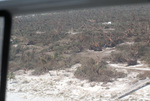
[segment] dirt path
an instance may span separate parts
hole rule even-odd
[[[115,48],[105,48],[101,51],[88,50],[78,53],[77,56],[85,57],[92,58],[96,61],[100,61],[101,59],[110,55],[111,53],[111,52],[115,51]]]
[[[132,70],[145,71],[150,71],[150,68],[144,64],[140,64],[132,66],[127,66],[127,64],[109,64],[109,66],[110,66],[117,69],[121,69]]]

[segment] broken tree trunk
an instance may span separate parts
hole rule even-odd
[[[138,90],[150,84],[150,79],[147,79],[143,80],[137,83],[130,87],[126,90],[124,91],[113,99],[117,100],[115,99],[120,99]]]

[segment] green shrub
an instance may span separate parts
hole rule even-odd
[[[143,80],[147,78],[147,77],[150,78],[150,71],[145,71],[145,72],[138,74],[137,77],[141,80]]]
[[[115,63],[122,63],[127,62],[127,60],[126,55],[121,52],[115,52],[117,53],[112,53],[111,56],[110,60]]]
[[[13,72],[9,72],[8,75],[8,79],[15,79],[15,76]]]
[[[83,67],[78,67],[74,74],[77,78],[82,79],[86,79],[90,81],[106,82],[110,82],[113,81],[113,78],[120,78],[125,76],[125,74],[123,73],[117,72],[117,71],[112,69],[108,67],[107,68],[107,63],[104,61],[102,61],[97,64],[92,60],[92,62],[90,58],[87,62],[87,64],[82,66]]]
[[[16,59],[16,54],[17,54],[21,51],[21,47],[19,46],[17,47],[11,46],[10,50],[10,54],[9,59],[11,61]]]

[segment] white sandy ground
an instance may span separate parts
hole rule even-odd
[[[132,70],[146,71],[150,71],[150,68],[146,65],[141,63],[141,61],[138,61],[138,64],[136,65],[127,66],[127,64],[117,63],[119,64],[110,64],[108,65],[117,69],[124,69],[129,70],[127,69]]]
[[[113,82],[107,83],[107,84],[100,82],[99,83],[95,82],[90,82],[86,80],[80,80],[74,77],[74,74],[73,74],[76,69],[76,68],[81,66],[81,64],[75,64],[75,65],[68,69],[64,70],[57,70],[50,71],[50,74],[48,73],[44,75],[38,76],[32,76],[30,71],[26,74],[21,74],[25,72],[21,71],[21,70],[16,72],[16,79],[14,80],[8,80],[7,93],[6,101],[17,101],[108,101],[112,100],[114,96],[119,94],[120,93],[125,90],[137,81],[136,75],[138,75],[138,73],[137,72],[133,72],[129,73],[127,77],[118,79]],[[150,86],[147,86],[143,88],[126,97],[122,98],[121,101],[146,101],[150,101]]]
[[[38,76],[34,76],[30,74],[33,71],[29,71],[25,74],[23,70],[18,70],[20,71],[15,72],[15,79],[13,80],[8,80],[6,101],[114,101],[113,98],[117,95],[121,93],[135,84],[139,81],[140,82],[136,77],[140,72],[135,71],[131,72],[128,72],[127,69],[132,68],[136,69],[140,69],[141,71],[150,70],[144,66],[140,61],[139,64],[134,66],[126,66],[126,64],[109,64],[111,67],[116,69],[117,70],[127,73],[127,77],[118,79],[113,82],[106,83],[98,82],[90,82],[86,80],[80,80],[74,77],[74,72],[77,68],[81,66],[81,64],[76,64],[71,67],[71,68],[63,70],[53,70],[46,74]],[[150,85],[147,86],[123,98],[118,100],[119,101],[150,101]],[[113,51],[115,51],[115,49],[105,49],[107,50],[101,52],[110,54]],[[125,44],[129,44],[131,43],[127,43]]]
[[[136,43],[134,42],[125,42],[118,45],[121,45],[119,46],[124,45],[132,45]]]

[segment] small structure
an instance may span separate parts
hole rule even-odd
[[[104,25],[111,25],[113,23],[110,21],[108,22],[101,23]]]

